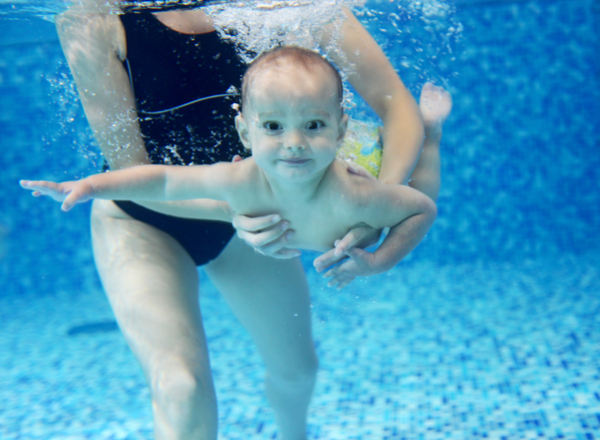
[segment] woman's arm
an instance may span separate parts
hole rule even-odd
[[[328,55],[347,75],[349,81],[355,89],[383,121],[383,156],[379,179],[385,183],[398,184],[406,184],[418,160],[424,140],[424,128],[419,108],[412,94],[408,91],[381,49],[369,33],[348,9],[344,8],[346,19],[342,27],[340,47],[333,48]],[[328,48],[334,36],[332,29],[324,33],[322,47]]]
[[[76,83],[80,98],[88,121],[101,150],[111,169],[118,169],[150,162],[148,158],[140,131],[135,108],[135,101],[128,77],[122,62],[126,57],[126,44],[124,30],[118,16],[102,13],[83,13],[76,10],[69,10],[56,18],[56,25],[62,48]]]
[[[103,154],[112,170],[117,170],[137,165],[150,163],[140,129],[135,108],[135,101],[128,76],[122,63],[127,55],[125,32],[118,16],[96,8],[92,1],[82,7],[70,10],[56,17],[56,25],[62,47],[74,77],[82,104],[91,128]],[[180,202],[140,202],[143,206],[165,214],[187,216],[192,214],[196,217],[214,220],[231,221],[232,213],[227,203],[208,200],[196,200]]]
[[[415,100],[396,73],[388,59],[369,33],[348,9],[344,8],[346,19],[342,27],[341,52],[334,46],[328,55],[346,72],[348,79],[355,89],[383,121],[383,155],[379,178],[382,182],[392,184],[405,184],[412,174],[420,155],[424,137],[423,123],[419,109]],[[336,249],[329,251],[314,260],[314,265],[318,272],[322,272],[346,258],[346,251],[355,247],[366,247],[378,241],[380,231],[365,227],[360,227],[352,230],[336,244]],[[322,46],[328,47],[334,37],[334,28],[324,34]]]

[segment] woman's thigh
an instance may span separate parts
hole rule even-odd
[[[317,362],[312,338],[310,296],[309,288],[300,259],[286,260],[278,260],[259,254],[235,235],[229,244],[219,257],[205,267],[207,273],[235,314],[251,335],[269,371],[275,374],[311,374],[316,367]]]
[[[198,273],[193,261],[176,240],[161,231],[129,217],[110,201],[95,201],[92,212],[92,232],[95,260],[104,287],[118,323],[129,345],[141,364],[148,379],[155,379],[163,373],[181,368],[189,369],[207,379],[210,371],[206,342],[198,300]]]

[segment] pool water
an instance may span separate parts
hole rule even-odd
[[[600,4],[597,0],[493,1],[452,1],[451,17],[431,17],[428,30],[421,18],[406,22],[401,36],[391,34],[377,15],[362,17],[415,94],[427,78],[446,85],[454,96],[454,110],[443,130],[443,178],[438,220],[424,242],[409,258],[387,274],[354,283],[342,292],[329,289],[309,265],[313,254],[303,256],[312,288],[314,329],[321,366],[309,420],[309,439],[600,439],[600,38]],[[8,229],[6,256],[0,263],[0,439],[151,439],[152,423],[148,392],[140,369],[118,331],[94,269],[88,227],[89,205],[64,215],[53,201],[33,199],[16,185],[19,178],[77,178],[97,170],[101,159],[88,146],[90,139],[51,23],[32,17],[0,17],[0,153],[1,223]],[[273,416],[261,389],[264,369],[248,337],[202,272],[201,301],[220,406],[220,439],[277,439]],[[459,36],[445,43],[434,24],[463,26]],[[371,0],[367,6],[385,13],[392,2]],[[364,116],[360,102],[354,112]]]

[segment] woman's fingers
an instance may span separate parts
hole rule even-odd
[[[297,250],[285,248],[295,232],[289,229],[289,223],[282,220],[279,215],[274,215],[258,217],[249,217],[235,214],[232,221],[233,226],[236,228],[238,236],[258,252],[264,255],[279,259],[288,259],[296,257],[301,253]]]
[[[236,214],[234,214],[232,222],[233,226],[239,231],[256,232],[265,229],[269,228],[277,224],[282,221],[281,216],[276,214],[272,215],[256,217],[252,217]],[[285,229],[281,230],[285,232]]]
[[[367,178],[371,180],[377,180],[377,178],[370,173],[366,169],[361,166],[358,166],[353,164],[349,164],[347,170],[352,174],[353,174]]]
[[[282,224],[277,224],[268,228],[260,229],[251,229],[237,228],[237,235],[253,247],[265,247],[271,245],[277,246],[276,242],[280,242],[279,245],[280,249],[287,241],[286,239],[291,238],[291,231],[288,231],[289,226],[286,222]]]
[[[276,259],[290,259],[298,257],[302,254],[299,250],[291,249],[280,249],[280,250],[272,254],[264,254],[266,255]]]
[[[263,245],[252,245],[248,240],[244,240],[253,247],[258,253],[278,259],[289,259],[297,257],[301,254],[299,250],[293,249],[286,249],[285,247],[291,237],[292,230],[289,233],[267,243]],[[266,232],[260,233],[250,237],[250,241],[264,241],[269,240],[268,231]],[[248,233],[245,233],[240,234],[238,231],[238,235],[243,239],[243,236]],[[266,238],[262,236],[267,236]]]

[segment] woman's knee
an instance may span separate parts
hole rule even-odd
[[[274,382],[289,385],[296,385],[300,386],[306,384],[311,384],[315,382],[319,366],[318,357],[314,351],[311,353],[306,355],[300,362],[296,361],[290,361],[277,368],[267,368],[267,373],[270,379]]]
[[[151,389],[152,397],[156,404],[187,408],[200,407],[215,401],[215,392],[210,369],[208,362],[204,363],[178,355],[174,355],[160,359],[155,365],[151,365],[149,369],[150,373],[149,384]]]

